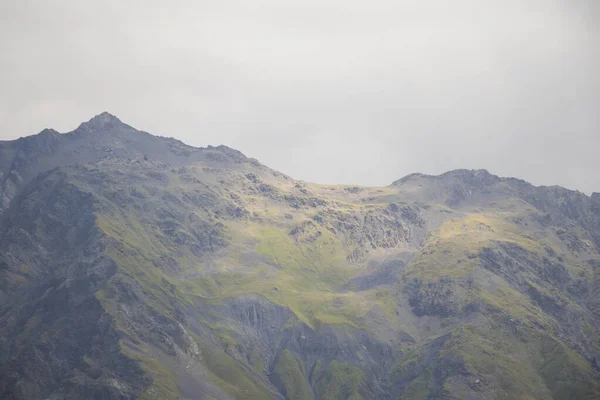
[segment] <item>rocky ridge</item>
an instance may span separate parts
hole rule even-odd
[[[411,175],[382,188],[318,185],[293,180],[226,146],[194,148],[173,139],[157,137],[133,128],[106,112],[64,135],[48,129],[37,135],[0,144],[0,397],[10,399],[233,399],[482,399],[487,398],[600,399],[598,358],[600,354],[600,194],[587,195],[557,187],[536,187],[518,179],[497,177],[483,170],[455,170],[439,176]]]

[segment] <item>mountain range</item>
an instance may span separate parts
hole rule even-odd
[[[454,170],[438,176],[412,174],[383,187],[314,184],[292,179],[227,146],[197,148],[135,129],[104,112],[65,134],[47,128],[36,135],[0,143],[0,399],[288,399],[292,400],[447,399],[600,399],[600,193],[586,194],[557,187],[536,187],[520,179],[499,177],[482,170]]]

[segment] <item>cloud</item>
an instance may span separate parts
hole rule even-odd
[[[491,2],[470,0],[388,1],[217,1],[143,1],[82,3],[74,0],[50,2],[25,0],[0,4],[0,139],[9,139],[35,133],[48,126],[65,132],[105,109],[142,130],[178,138],[193,145],[226,144],[296,178],[317,182],[383,185],[411,172],[440,173],[453,168],[486,168],[499,175],[517,176],[537,184],[558,184],[587,192],[599,191],[600,105],[600,8],[595,1],[544,0]]]

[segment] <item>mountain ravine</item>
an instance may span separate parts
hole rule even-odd
[[[455,170],[439,176],[412,174],[385,187],[320,185],[294,180],[226,146],[195,148],[169,138],[157,137],[133,128],[104,112],[66,135],[47,129],[36,135],[0,143],[0,399],[291,399],[295,400],[444,399],[600,399],[600,192],[590,196],[558,187],[537,187],[518,179],[497,177],[484,170]]]

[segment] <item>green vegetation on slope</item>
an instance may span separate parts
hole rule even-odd
[[[302,362],[290,351],[287,349],[280,353],[279,357],[274,369],[274,373],[277,379],[282,382],[285,396],[291,400],[311,400],[314,398],[312,390],[308,383]]]
[[[502,314],[519,322],[519,336],[510,340],[476,324],[453,330],[452,338],[437,355],[442,360],[451,356],[463,361],[466,372],[492,383],[485,389],[507,398],[550,396],[561,398],[564,392],[574,390],[571,380],[575,382],[582,396],[592,393],[593,374],[585,360],[560,355],[574,353],[566,347],[536,359],[531,355],[539,348],[538,328],[548,329],[556,323],[527,294],[518,290],[502,277],[481,269],[480,252],[506,243],[533,255],[548,251],[548,244],[540,242],[512,222],[514,213],[455,213],[434,230],[401,274],[402,282],[359,291],[355,286],[345,291],[344,286],[350,279],[367,272],[364,264],[349,264],[347,258],[354,248],[330,226],[326,229],[298,216],[286,223],[276,222],[282,210],[268,211],[254,205],[261,219],[222,221],[228,242],[225,250],[212,252],[206,256],[193,255],[187,247],[169,241],[151,222],[142,222],[135,212],[117,215],[106,212],[98,215],[99,226],[120,246],[109,246],[108,253],[120,266],[121,272],[116,281],[129,279],[139,285],[148,305],[163,316],[173,314],[173,300],[194,305],[194,298],[201,298],[216,306],[226,299],[250,293],[260,294],[274,303],[290,309],[299,320],[318,331],[322,325],[347,325],[368,330],[375,328],[365,325],[365,315],[375,308],[382,309],[390,324],[398,322],[397,310],[406,299],[414,312],[419,306],[422,314],[456,318],[471,310],[491,312],[490,325],[495,325]],[[256,384],[247,368],[262,376],[273,374],[279,379],[289,398],[311,398],[313,392],[302,363],[291,351],[285,349],[280,353],[272,372],[265,370],[259,353],[246,354],[248,361],[238,356],[240,342],[236,332],[215,322],[198,321],[213,331],[223,348],[204,348],[211,357],[202,361],[212,376],[211,381],[231,396],[270,396],[262,384]],[[359,389],[366,372],[353,365],[333,360],[322,373],[315,367],[310,381],[320,398],[362,398]],[[416,376],[395,375],[397,379],[409,379],[403,390],[402,398],[427,398],[439,381],[431,366],[420,365]],[[150,361],[138,357],[146,370],[157,378],[152,393],[173,393],[173,380],[155,360]],[[528,278],[524,281],[544,296],[559,296],[566,305],[572,303],[561,294],[553,294],[542,284]],[[157,267],[156,261],[165,255],[173,256],[178,269],[170,272]],[[455,387],[449,381],[436,389],[437,393],[456,393],[470,389]],[[574,373],[557,370],[555,361],[561,359]],[[109,297],[104,289],[96,295],[105,305]],[[406,287],[412,288],[407,299],[400,297]],[[418,362],[405,360],[404,365],[414,369]],[[179,227],[177,235],[186,235],[188,227]],[[195,218],[210,219],[208,215],[195,212]],[[549,375],[556,373],[558,380],[547,382]],[[178,190],[173,179],[169,191]],[[435,330],[423,336],[433,339]],[[295,226],[305,229],[296,234]],[[508,352],[516,347],[520,353]]]
[[[363,396],[359,392],[361,386],[364,378],[364,374],[360,369],[353,365],[336,361],[332,361],[325,370],[322,377],[319,380],[316,387],[319,398],[323,400],[337,400],[341,399],[352,400],[362,400]]]

